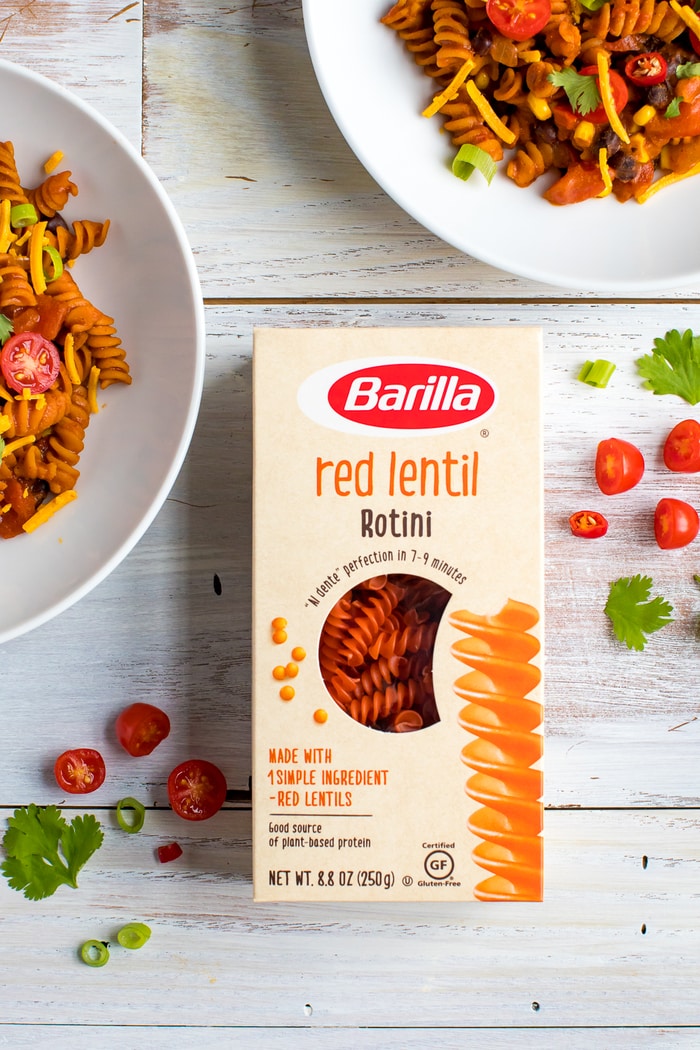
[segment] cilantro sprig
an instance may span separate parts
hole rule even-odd
[[[659,630],[672,621],[673,606],[660,595],[650,599],[653,580],[649,577],[638,574],[633,577],[623,577],[610,584],[609,596],[604,611],[612,623],[615,636],[629,648],[640,651],[644,649],[649,635]]]
[[[6,856],[0,868],[12,888],[23,893],[29,900],[37,900],[53,895],[61,884],[77,888],[77,874],[103,842],[103,832],[100,824],[92,814],[74,817],[69,825],[58,807],[31,805],[17,809],[9,819],[2,843]]]
[[[563,88],[573,110],[577,113],[584,115],[596,109],[601,102],[601,98],[597,80],[594,75],[582,74],[570,67],[549,73],[548,80],[556,86]]]
[[[639,374],[646,380],[644,386],[658,395],[675,394],[693,406],[700,401],[700,340],[689,329],[682,333],[675,329],[666,333],[665,337],[654,339],[654,351],[636,361]]]
[[[12,333],[13,331],[13,323],[4,314],[0,313],[0,344],[4,344]]]

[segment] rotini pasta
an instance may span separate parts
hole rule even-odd
[[[491,161],[504,161],[503,173],[519,187],[529,187],[545,176],[551,177],[542,195],[553,205],[566,205],[612,194],[620,203],[633,199],[641,203],[665,186],[700,172],[700,19],[691,3],[673,0],[544,0],[397,0],[380,20],[395,32],[433,82],[433,103],[426,106],[424,116],[440,115],[446,134],[469,162],[490,173]]]
[[[535,767],[542,755],[541,705],[527,695],[540,683],[540,671],[532,661],[539,652],[539,640],[530,632],[540,618],[533,606],[509,600],[496,616],[480,616],[467,611],[452,612],[449,623],[465,635],[452,645],[452,656],[472,669],[453,684],[457,695],[469,703],[459,714],[459,723],[473,738],[461,751],[462,762],[473,771],[466,785],[466,794],[480,806],[469,818],[469,829],[481,841],[472,854],[477,865],[489,872],[489,877],[474,887],[477,900],[538,900],[542,898],[542,772]]]
[[[319,642],[319,663],[324,683],[333,700],[354,720],[373,729],[390,732],[413,731],[434,724],[438,719],[432,680],[432,651],[440,618],[449,598],[449,592],[429,580],[405,574],[391,574],[370,578],[355,586],[334,605],[327,616]]]
[[[0,143],[0,335],[3,344],[0,360],[0,539],[12,538],[42,522],[52,510],[73,498],[87,426],[97,407],[95,390],[116,383],[131,384],[130,369],[113,320],[84,296],[70,270],[76,259],[105,243],[110,221],[83,219],[67,223],[60,213],[79,190],[69,171],[55,171],[47,162],[45,176],[36,186],[23,187],[16,165],[13,143]]]

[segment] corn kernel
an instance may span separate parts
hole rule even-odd
[[[491,82],[489,74],[487,70],[483,69],[473,78],[477,88],[482,91],[488,88]]]
[[[641,127],[645,127],[656,114],[656,108],[648,104],[643,106],[637,111],[635,113],[633,118],[635,123]]]
[[[537,96],[530,92],[527,96],[528,105],[534,116],[539,120],[548,120],[552,115],[552,110],[547,100]]]
[[[584,148],[591,145],[595,135],[595,126],[589,121],[582,120],[576,127],[572,136],[572,140],[575,146],[579,148]]]
[[[646,163],[650,158],[648,153],[646,140],[643,134],[635,134],[630,137],[630,151],[635,159],[641,163]]]

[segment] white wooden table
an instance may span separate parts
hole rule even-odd
[[[700,548],[661,553],[641,522],[669,483],[657,452],[669,426],[695,412],[676,399],[654,397],[641,387],[633,362],[670,328],[700,328],[700,287],[621,301],[549,288],[499,272],[453,250],[420,228],[380,191],[347,148],[323,102],[306,49],[299,0],[145,0],[123,6],[103,0],[7,0],[0,12],[3,56],[52,77],[98,108],[142,150],[180,213],[196,256],[207,310],[207,369],[201,415],[185,466],[164,508],[140,544],[104,584],[53,622],[1,648],[0,827],[19,804],[60,802],[49,769],[59,750],[83,741],[114,755],[112,719],[124,704],[139,698],[168,707],[174,731],[147,763],[137,761],[83,804],[104,823],[107,841],[83,871],[79,887],[33,904],[0,881],[0,1046],[66,1048],[97,1041],[103,1047],[452,1048],[700,1046],[700,893],[699,662]],[[253,325],[491,324],[542,324],[546,351],[546,901],[541,905],[262,905],[252,903],[250,821],[250,639],[251,347]],[[596,441],[614,433],[652,450],[645,487],[626,500],[620,529],[601,544],[576,541],[568,534],[568,514],[600,498],[590,476]],[[602,612],[610,579],[646,572],[675,607],[676,619],[637,654],[618,645]],[[169,812],[164,779],[176,760],[197,753],[218,763],[225,772],[233,798],[213,820],[190,826]],[[75,950],[87,936],[110,940],[124,921],[148,921],[154,934],[141,953],[115,954],[101,971],[81,965]],[[148,802],[146,831],[127,837],[115,826],[114,803],[126,794]],[[618,370],[605,392],[575,381],[580,364],[597,356],[614,360]],[[153,846],[176,837],[186,850],[177,864],[158,866]],[[674,485],[674,494],[697,500],[697,477]]]

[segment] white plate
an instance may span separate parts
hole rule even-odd
[[[454,150],[441,128],[440,116],[426,119],[420,114],[435,93],[431,79],[422,73],[395,32],[378,21],[391,5],[390,0],[303,0],[304,23],[310,52],[321,90],[344,137],[366,169],[395,201],[426,228],[460,250],[494,266],[542,282],[583,291],[642,292],[700,281],[700,176],[661,191],[642,206],[633,200],[622,205],[612,197],[564,207],[552,206],[541,197],[545,177],[527,189],[520,189],[500,171],[489,187],[477,172],[466,184],[450,173]]]
[[[1,139],[13,141],[19,174],[24,186],[36,185],[42,178],[41,164],[57,149],[65,154],[59,170],[69,169],[79,191],[62,213],[67,218],[111,219],[111,226],[105,245],[77,259],[72,272],[83,293],[114,320],[133,374],[133,385],[115,384],[98,393],[99,413],[91,418],[79,466],[78,497],[33,533],[0,542],[0,643],[38,626],[70,606],[106,577],[136,544],[160,509],[182,464],[192,434],[200,402],[204,365],[203,307],[196,270],[183,229],[161,185],[128,141],[93,109],[56,84],[22,67],[0,60],[0,95],[13,103],[4,107]]]

